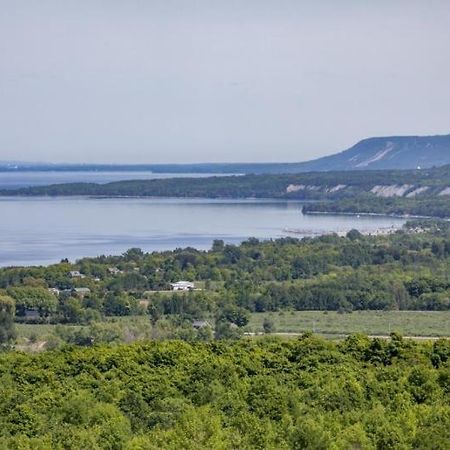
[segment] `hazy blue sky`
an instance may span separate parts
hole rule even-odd
[[[309,0],[103,0],[0,0],[0,160],[92,162],[293,161],[304,160],[341,150],[367,136],[401,134],[450,134],[450,0]]]

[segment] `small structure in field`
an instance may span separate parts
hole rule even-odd
[[[142,307],[146,310],[147,310],[150,302],[148,302],[150,301],[146,299],[142,299],[138,302],[141,307]]]
[[[194,289],[195,287],[194,283],[187,281],[179,281],[175,283],[171,283],[172,290],[177,291],[189,291]]]
[[[203,320],[196,320],[192,322],[192,324],[193,328],[197,329],[208,328],[212,328],[211,324],[207,321]]]
[[[78,296],[83,297],[90,294],[91,292],[92,291],[88,288],[84,288],[83,287],[79,288],[75,288],[73,289],[73,293],[74,293]]]
[[[26,308],[24,312],[24,319],[29,320],[37,320],[41,319],[41,316],[38,310],[33,308]]]
[[[109,269],[108,267],[108,272],[112,275],[117,275],[123,273],[121,270],[116,267],[110,267]]]

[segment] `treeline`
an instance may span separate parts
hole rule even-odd
[[[387,198],[382,198],[367,194],[360,194],[350,198],[337,199],[333,201],[309,203],[303,206],[303,213],[329,213],[340,214],[344,213],[357,214],[376,214],[406,216],[416,216],[442,218],[446,218],[450,217],[450,196],[429,196],[414,198],[395,197]]]
[[[11,450],[68,449],[184,449],[188,450],[235,449],[421,449],[446,450],[450,439],[450,346],[447,340],[419,344],[394,335],[386,341],[353,335],[338,344],[305,335],[298,340],[284,341],[273,339],[207,343],[159,342],[106,348],[101,346],[88,349],[67,348],[34,356],[11,352],[0,354],[0,447]]]
[[[233,176],[217,176],[205,178],[185,178],[123,181],[104,184],[81,183],[31,187],[14,190],[0,190],[0,195],[40,195],[59,196],[82,195],[115,196],[151,196],[174,197],[235,198],[281,198],[304,199],[336,199],[355,196],[364,191],[368,192],[374,185],[395,185],[430,186],[429,195],[437,189],[447,187],[450,179],[450,165],[439,168],[426,170],[392,171],[358,171],[324,172],[280,175],[276,174]],[[302,186],[312,186],[312,189],[301,189],[290,193],[286,190],[289,185]],[[345,189],[332,190],[337,186],[345,186]]]

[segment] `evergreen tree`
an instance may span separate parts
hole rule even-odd
[[[0,296],[0,345],[6,345],[10,344],[15,340],[16,336],[15,328],[14,324],[15,306],[14,300],[7,296]]]

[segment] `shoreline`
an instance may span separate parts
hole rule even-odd
[[[37,199],[92,199],[105,200],[112,199],[165,200],[199,200],[222,201],[244,201],[269,202],[283,203],[306,204],[312,204],[317,203],[317,200],[306,199],[308,200],[277,197],[227,197],[223,196],[211,197],[185,196],[162,196],[154,195],[150,196],[142,195],[97,195],[93,194],[55,195],[28,195],[24,194],[16,195],[10,195],[0,192],[0,199]],[[437,216],[431,216],[407,214],[380,213],[370,212],[359,212],[309,211],[304,211],[302,207],[301,213],[306,216],[311,215],[348,216],[377,217],[381,217],[403,219],[432,219],[437,220],[450,221],[450,217],[445,218]]]
[[[431,219],[449,221],[450,218],[443,218],[436,216],[426,216],[406,214],[399,214],[379,213],[357,212],[343,212],[321,211],[301,211],[305,215],[338,215],[349,216],[380,217],[386,217],[402,219]]]
[[[315,233],[307,232],[307,230],[293,229],[289,229],[285,228],[282,232],[299,236],[310,236],[317,237],[331,235],[335,234],[340,237],[345,237],[349,231],[343,231],[341,230],[322,233],[321,232]],[[365,236],[385,236],[393,234],[398,231],[403,229],[403,226],[395,227],[396,226],[379,228],[373,230],[361,229],[354,228]]]

